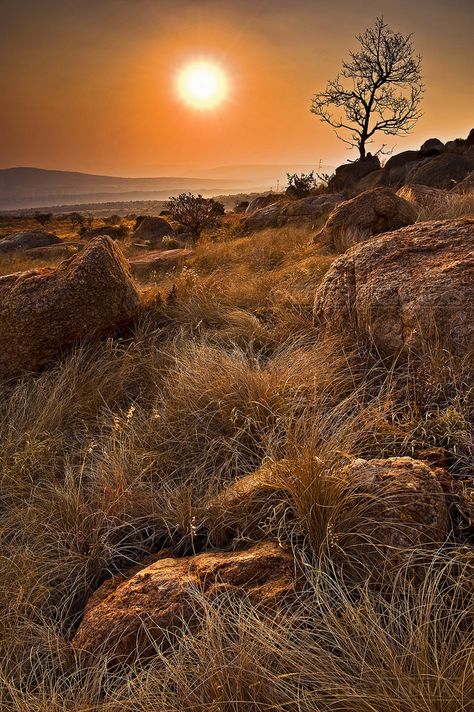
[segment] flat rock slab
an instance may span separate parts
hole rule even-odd
[[[129,262],[132,273],[138,276],[146,275],[155,269],[161,268],[169,263],[189,257],[195,251],[191,248],[183,248],[172,250],[155,250],[148,253],[130,258]]]

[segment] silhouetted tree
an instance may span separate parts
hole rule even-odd
[[[334,80],[328,82],[325,91],[315,94],[310,111],[334,128],[338,137],[348,145],[359,150],[360,158],[365,158],[366,146],[377,132],[394,136],[410,133],[420,115],[419,106],[424,89],[421,71],[421,56],[414,54],[411,34],[405,36],[392,30],[382,18],[377,18],[375,25],[356,37],[361,47],[359,51],[350,53],[350,61],[343,62],[341,71]],[[349,131],[349,139],[340,135],[339,130]]]
[[[173,219],[189,231],[193,238],[194,243],[198,240],[204,228],[209,227],[215,223],[218,217],[224,215],[225,209],[223,204],[211,198],[205,198],[201,195],[194,195],[190,193],[183,193],[178,196],[173,196],[166,204],[166,208]]]

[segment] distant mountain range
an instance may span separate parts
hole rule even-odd
[[[166,200],[171,195],[187,191],[198,192],[206,196],[266,191],[284,184],[286,172],[308,172],[314,168],[307,165],[286,166],[276,165],[259,166],[225,166],[201,171],[201,175],[177,176],[150,178],[129,178],[95,175],[76,172],[49,170],[26,167],[0,169],[0,210],[10,210],[84,203],[100,204],[109,202],[155,200]],[[327,166],[320,169],[327,172]]]

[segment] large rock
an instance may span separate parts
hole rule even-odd
[[[381,169],[373,171],[360,180],[356,185],[355,189],[355,193],[358,193],[375,188],[385,186],[386,175],[385,171],[382,167]]]
[[[167,647],[168,637],[178,633],[183,627],[198,624],[202,613],[197,592],[207,601],[211,601],[221,594],[231,594],[235,597],[246,597],[259,606],[273,609],[294,593],[295,582],[293,557],[272,541],[259,543],[249,550],[230,552],[211,552],[184,558],[162,558],[143,569],[115,588],[107,587],[105,597],[99,590],[88,603],[85,614],[74,640],[74,648],[92,657],[107,653],[111,660],[132,660],[138,653],[142,656],[153,653],[153,645]]]
[[[204,524],[211,542],[219,547],[229,544],[235,537],[257,541],[267,536],[266,524],[271,514],[285,496],[280,483],[275,480],[271,466],[264,465],[255,472],[240,478],[227,486],[207,503],[204,516]]]
[[[13,234],[0,240],[0,254],[54,245],[63,243],[61,239],[52,233],[40,231],[31,231]]]
[[[474,346],[474,219],[420,223],[379,237],[354,247],[334,262],[317,290],[314,309],[315,322],[325,330],[344,334],[354,330],[371,339],[383,353],[396,354],[401,349],[422,349],[431,343],[440,343],[449,350],[462,353]]]
[[[248,215],[256,211],[269,206],[281,200],[283,195],[279,194],[270,193],[270,194],[258,196],[251,200],[246,208],[245,213]]]
[[[340,195],[330,194],[323,194],[292,201],[281,201],[256,211],[245,217],[242,224],[247,231],[255,231],[264,229],[281,227],[289,224],[302,225],[310,225],[324,217],[343,199]]]
[[[331,249],[339,252],[343,252],[353,245],[371,238],[375,235],[409,225],[415,222],[417,216],[417,212],[413,205],[399,196],[390,188],[377,188],[362,193],[351,199],[336,206],[329,216],[325,225],[315,236],[315,241],[324,243]]]
[[[418,208],[436,208],[441,207],[446,204],[450,193],[441,189],[433,188],[423,185],[405,185],[397,191],[397,195],[411,203]]]
[[[408,150],[392,156],[387,161],[383,170],[384,172],[384,184],[388,186],[399,187],[404,184],[410,171],[420,164],[420,160],[419,151]]]
[[[368,154],[366,158],[357,160],[351,163],[344,164],[336,168],[334,176],[328,181],[328,190],[333,193],[352,194],[360,180],[372,172],[380,169],[381,167],[378,157]]]
[[[94,240],[79,254],[65,261],[56,269],[48,268],[9,275],[0,279],[0,376],[14,376],[26,371],[34,371],[55,359],[59,354],[79,340],[109,332],[113,327],[127,325],[136,312],[139,304],[139,296],[130,274],[126,260],[110,238],[105,237]]]
[[[334,558],[346,566],[352,575],[365,581],[369,578],[373,581],[393,581],[393,574],[404,565],[410,556],[410,550],[427,550],[439,547],[447,538],[449,531],[448,509],[441,481],[441,473],[422,462],[408,457],[392,457],[385,459],[356,459],[339,473],[353,495],[342,501],[342,511],[338,512],[340,521],[347,521],[351,524],[338,527],[338,520],[334,524],[331,540]]]
[[[470,193],[474,192],[474,169],[461,181],[454,186],[450,192],[453,193]]]
[[[428,158],[423,161],[408,174],[407,178],[407,182],[411,184],[421,184],[436,188],[445,189],[449,190],[456,183],[463,180],[474,168],[474,157],[467,154],[460,155],[453,153],[443,153],[433,158]]]
[[[94,228],[92,228],[81,233],[81,239],[86,240],[92,240],[97,237],[106,236],[119,241],[123,239],[128,234],[128,229],[122,225],[119,226],[115,225],[105,225]]]
[[[151,275],[157,270],[165,268],[169,268],[170,264],[180,262],[190,256],[194,251],[190,248],[180,248],[171,250],[160,250],[148,252],[147,254],[131,257],[129,261],[130,266],[133,276],[145,278]]]
[[[162,217],[157,217],[147,216],[142,219],[140,223],[133,233],[133,239],[136,241],[147,241],[155,248],[161,246],[163,237],[168,236],[172,236],[174,233],[173,229],[169,222]]]
[[[422,145],[420,149],[420,157],[427,157],[439,155],[441,153],[442,153],[445,147],[443,143],[439,139],[435,138],[432,138],[425,141]]]

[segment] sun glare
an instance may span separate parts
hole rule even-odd
[[[227,78],[223,71],[216,65],[209,62],[200,61],[202,62],[194,62],[185,66],[178,75],[178,90],[180,98],[187,104],[196,109],[214,109],[226,99],[228,90],[228,83]]]

